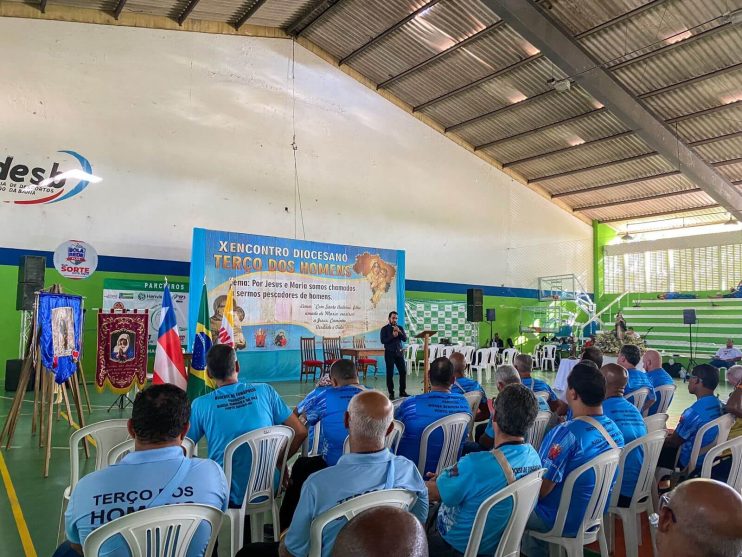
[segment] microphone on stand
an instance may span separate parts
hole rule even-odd
[[[642,337],[645,341],[646,341],[649,335],[654,328],[655,327],[650,327],[647,331]]]

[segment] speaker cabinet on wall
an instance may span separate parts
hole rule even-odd
[[[696,318],[696,313],[695,309],[683,309],[683,324],[689,325],[696,324],[697,319]]]
[[[467,289],[467,321],[472,322],[479,322],[483,321],[483,293],[482,289]]]
[[[483,305],[483,289],[467,289],[467,305]]]
[[[487,309],[486,312],[486,320],[492,322],[496,321],[496,309],[492,308],[493,309]]]
[[[24,283],[34,283],[43,285],[45,276],[46,258],[42,256],[23,256],[20,258],[19,271],[19,277],[18,281]]]
[[[35,296],[35,292],[40,291],[43,287],[43,283],[39,284],[33,283],[18,283],[17,292],[17,297],[16,310],[27,310],[29,311],[34,309]]]
[[[481,305],[467,305],[467,321],[472,322],[482,322],[484,317],[483,313],[483,309]]]

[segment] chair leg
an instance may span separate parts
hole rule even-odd
[[[626,557],[638,557],[638,546],[637,523],[636,518],[640,515],[636,515],[636,517],[630,517],[626,520],[622,520],[624,532],[625,549]]]
[[[242,546],[241,535],[242,527],[243,529],[244,519],[239,518],[239,513],[235,518],[235,515],[231,513],[226,513],[230,521],[230,540],[231,538],[230,556],[235,557],[236,554]]]

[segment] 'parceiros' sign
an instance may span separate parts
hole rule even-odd
[[[73,171],[82,176],[92,175],[92,168],[89,161],[77,152],[69,150],[62,150],[49,157],[32,158],[10,153],[0,153],[0,200],[4,202],[25,205],[52,203],[65,200],[82,192],[90,182],[84,178],[71,178],[52,181],[55,176]]]
[[[58,272],[64,277],[74,279],[84,279],[89,277],[97,269],[98,257],[94,248],[88,244],[84,242],[76,240],[70,240],[59,245],[54,253],[54,265]]]

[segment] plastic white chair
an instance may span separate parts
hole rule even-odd
[[[108,464],[109,466],[117,463],[127,454],[134,451],[135,442],[133,439],[129,439],[117,445],[110,450],[108,454]],[[186,457],[190,458],[197,455],[197,448],[194,442],[190,438],[186,437],[183,439],[182,448],[184,449]]]
[[[626,557],[638,557],[638,547],[640,543],[640,525],[639,521],[641,513],[646,512],[648,516],[655,511],[652,498],[654,489],[654,474],[662,447],[667,434],[667,430],[658,430],[641,437],[625,445],[621,453],[618,468],[618,477],[612,492],[610,505],[608,510],[607,525],[609,547],[613,547],[614,536],[613,523],[614,516],[622,520],[626,552]],[[643,461],[629,507],[623,508],[618,506],[626,460],[633,450],[643,450]],[[650,528],[653,544],[655,530]]]
[[[393,420],[392,422],[393,428],[385,439],[385,448],[394,454],[396,454],[400,442],[404,432],[405,427],[404,423],[398,420]],[[343,454],[350,454],[350,449],[349,436],[346,436],[343,447]]]
[[[456,413],[444,417],[428,425],[423,431],[421,436],[419,457],[417,466],[420,473],[424,476],[427,457],[429,439],[435,430],[439,429],[443,429],[443,441],[440,455],[436,468],[434,472],[437,474],[456,463],[458,459],[471,417],[468,413]]]
[[[676,389],[676,385],[663,385],[654,389],[656,398],[659,402],[656,414],[657,413],[667,413],[673,399]]]
[[[417,496],[412,492],[401,489],[389,489],[376,491],[360,495],[344,502],[314,518],[310,528],[310,542],[309,557],[322,557],[322,534],[325,527],[333,521],[343,518],[349,521],[358,514],[368,509],[380,506],[391,506],[407,510],[415,503]]]
[[[555,371],[556,345],[545,345],[542,349],[541,363],[541,367],[545,372],[549,363],[552,371]]]
[[[468,392],[463,394],[468,403],[471,413],[471,417],[470,424],[467,430],[467,436],[473,440],[473,435],[475,419],[476,414],[479,408],[481,402],[482,394],[479,390]]]
[[[539,411],[533,425],[528,431],[526,435],[526,442],[531,444],[537,452],[539,450],[546,432],[546,428],[551,418],[551,412],[543,411]]]
[[[543,475],[546,469],[541,469],[525,476],[489,497],[482,502],[476,514],[466,549],[464,557],[477,557],[488,515],[495,505],[512,498],[513,506],[510,517],[502,535],[494,557],[518,557],[520,553],[520,545],[527,521],[537,502]]]
[[[471,366],[473,356],[475,352],[476,348],[472,346],[467,345],[459,350],[464,356],[467,366]]]
[[[394,410],[395,413],[396,411],[406,399],[407,398],[401,397],[396,399],[392,400],[392,403]]]
[[[224,515],[221,510],[211,506],[198,504],[176,504],[156,507],[135,512],[121,517],[103,525],[95,530],[86,537],[83,547],[84,554],[88,557],[97,557],[103,544],[111,538],[120,535],[124,540],[132,556],[137,557],[161,556],[174,557],[186,557],[193,537],[203,521],[208,522],[212,531],[203,555],[210,556]]]
[[[429,361],[431,362],[435,359],[440,355],[439,352],[444,347],[440,344],[429,344],[428,349],[428,353]]]
[[[224,470],[228,486],[231,488],[233,457],[238,448],[247,445],[252,454],[251,467],[247,480],[244,498],[239,509],[228,509],[225,514],[230,519],[231,547],[230,555],[234,556],[243,545],[244,533],[244,516],[251,515],[251,542],[262,541],[262,513],[272,512],[274,531],[274,541],[278,541],[278,537],[281,531],[278,505],[276,499],[277,495],[274,488],[274,472],[277,468],[281,470],[281,476],[279,480],[279,491],[282,483],[289,448],[294,436],[294,430],[282,424],[252,431],[239,436],[227,445],[224,455]]]
[[[533,369],[540,369],[542,364],[542,360],[543,352],[542,345],[539,343],[534,346],[532,354],[533,364]]]
[[[678,469],[676,459],[676,470],[672,473],[671,484],[673,487],[683,480],[689,477],[696,469],[699,457],[707,452],[719,444],[724,442],[728,439],[729,432],[735,421],[735,416],[729,414],[725,414],[701,427],[696,434],[688,464],[684,470]],[[713,428],[717,428],[717,433],[715,437],[711,442],[704,446],[701,445],[705,434]],[[658,475],[661,470],[666,472],[666,469],[658,469]],[[680,450],[678,450],[678,458],[680,454]]]
[[[513,365],[514,357],[518,354],[518,350],[514,348],[507,348],[502,353],[502,363],[508,365]]]
[[[742,492],[742,436],[740,436],[720,444],[709,450],[706,454],[702,468],[701,477],[710,478],[715,459],[722,455],[725,451],[731,451],[731,456],[732,460],[729,475],[726,483],[738,491]]]
[[[496,367],[495,363],[497,351],[497,348],[484,348],[477,351],[474,356],[474,362],[470,369],[476,373],[477,381],[482,385],[482,372],[485,372],[488,383],[491,379],[491,373]]]
[[[490,369],[487,376],[488,378],[491,377],[490,373],[495,371],[497,367],[499,358],[499,347],[490,347]]]
[[[456,348],[455,346],[444,346],[440,351],[439,349],[438,357],[443,357],[450,358],[453,353],[455,352]]]
[[[527,531],[532,537],[565,548],[568,557],[582,557],[584,545],[599,541],[601,557],[609,557],[608,549],[603,526],[603,515],[610,493],[610,488],[617,468],[621,449],[610,449],[574,470],[568,475],[565,481],[555,522],[551,530],[547,532]],[[585,510],[584,517],[574,537],[562,537],[575,482],[580,476],[591,470],[595,475],[595,486]]]
[[[417,353],[420,347],[419,345],[415,344],[409,344],[406,349],[405,356],[405,363],[408,370],[414,371],[417,375],[419,372],[419,362],[417,359]]]
[[[639,411],[639,412],[643,412],[643,408],[649,394],[649,388],[643,387],[644,388],[637,389],[629,393],[624,394],[624,398],[633,404]]]
[[[669,416],[667,413],[658,413],[651,416],[644,417],[644,422],[647,428],[648,434],[654,431],[667,430],[667,423]]]

